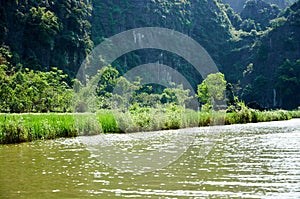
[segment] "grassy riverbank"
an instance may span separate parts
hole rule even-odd
[[[54,113],[40,114],[0,114],[0,144],[27,142],[40,139],[53,139],[61,137],[75,137],[79,135],[93,135],[103,133],[117,133],[160,130],[184,128],[189,127],[217,125],[228,124],[264,122],[271,121],[287,120],[293,118],[300,118],[300,111],[285,111],[281,110],[273,111],[266,111],[262,112],[250,109],[243,109],[240,111],[232,113],[218,112],[197,112],[189,110],[184,111],[175,107],[171,107],[170,109],[162,110],[150,109],[146,109],[135,112],[125,113],[114,111],[103,110],[96,113],[76,114],[67,113],[63,114]]]

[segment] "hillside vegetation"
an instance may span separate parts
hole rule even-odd
[[[187,0],[183,1],[173,0],[153,0],[149,1],[133,0],[56,0],[50,1],[34,0],[22,1],[13,0],[0,2],[0,83],[1,107],[12,107],[7,112],[35,110],[45,111],[43,107],[48,103],[52,110],[63,112],[65,108],[56,108],[61,105],[46,101],[37,106],[32,105],[20,106],[17,100],[22,93],[18,91],[18,82],[27,81],[32,77],[38,81],[54,85],[58,82],[46,82],[51,73],[59,83],[64,85],[56,90],[68,89],[73,86],[73,81],[78,69],[88,53],[104,39],[126,30],[134,28],[152,26],[173,29],[183,33],[193,38],[207,50],[228,82],[233,83],[233,90],[238,97],[247,103],[255,101],[263,107],[293,109],[299,106],[300,96],[299,92],[300,86],[300,1],[266,0],[230,1]],[[177,70],[187,78],[196,91],[197,87],[203,79],[198,77],[191,65],[180,57],[168,52],[152,49],[131,52],[117,59],[113,64],[122,75],[131,68],[141,64],[158,62],[172,67]],[[39,88],[33,83],[28,83],[28,93],[33,92],[30,88]],[[46,90],[42,90],[41,95],[55,95]],[[10,86],[11,91],[4,90]],[[158,92],[159,88],[153,89]]]

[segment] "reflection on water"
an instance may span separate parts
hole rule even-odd
[[[40,141],[15,145],[0,145],[0,198],[82,198],[94,196],[100,198],[192,198],[197,197],[220,198],[264,198],[268,197],[283,198],[300,198],[300,120],[295,119],[290,121],[227,126],[215,128],[200,128],[171,132],[143,133],[124,135],[108,135],[99,139],[105,138],[107,145],[103,145],[99,148],[87,146],[84,137],[73,139],[65,139],[46,141]],[[114,160],[126,165],[127,164],[138,164],[138,158],[144,154],[148,155],[160,148],[164,148],[169,153],[180,150],[167,144],[167,140],[174,140],[179,143],[181,136],[186,138],[186,133],[192,133],[194,140],[189,148],[180,145],[185,152],[181,156],[175,157],[174,162],[158,170],[144,173],[140,172],[131,173],[113,169],[106,165],[104,159],[110,157],[116,157],[113,145],[117,145],[122,152],[120,158],[124,155],[124,159]],[[163,157],[167,154],[162,153],[154,157]],[[149,162],[155,162],[149,155]],[[168,161],[161,158],[161,164]]]
[[[112,168],[118,170],[118,172],[144,173],[149,172],[166,167],[178,159],[182,154],[186,152],[195,139],[197,129],[184,129],[182,130],[156,132],[152,132],[128,134],[112,135],[113,134],[87,137],[79,137],[78,141],[84,144],[93,156],[97,157],[101,163],[108,165]],[[212,136],[206,136],[210,138]]]

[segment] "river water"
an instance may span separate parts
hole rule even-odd
[[[105,135],[90,137],[80,137],[72,139],[62,139],[10,145],[0,145],[0,198],[145,198],[300,198],[300,119],[295,119],[288,121],[222,126],[212,128],[206,127],[172,131],[140,133],[121,135]]]

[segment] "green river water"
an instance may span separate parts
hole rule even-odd
[[[223,126],[211,128],[207,127],[172,131],[154,132],[119,135],[105,135],[90,137],[80,137],[72,139],[64,139],[41,141],[11,145],[0,145],[0,198],[300,198],[300,119],[294,119],[289,121]]]

